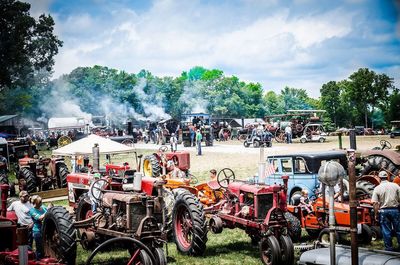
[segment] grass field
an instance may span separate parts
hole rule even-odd
[[[168,264],[261,264],[258,247],[252,246],[250,239],[243,230],[236,229],[232,230],[226,229],[220,234],[215,235],[210,232],[208,236],[207,249],[203,256],[199,257],[190,257],[179,254],[173,243],[168,243],[167,247],[168,251]],[[191,172],[202,182],[206,181],[208,177],[208,171],[212,168],[219,170],[226,167],[232,168],[239,178],[247,178],[257,172],[257,168],[259,156],[258,152],[246,153],[242,153],[242,149],[235,146],[240,146],[244,149],[240,142],[217,143],[221,147],[232,146],[236,148],[232,152],[228,153],[211,152],[210,149],[204,148],[204,156],[195,156],[195,149],[187,149],[191,154]],[[320,151],[333,149],[338,147],[337,138],[331,137],[328,143],[323,144],[317,143],[301,144],[296,142],[292,145],[278,144],[274,143],[275,149],[266,149],[266,155],[284,153],[306,151]],[[364,137],[359,139],[357,144],[360,149],[370,149],[375,146],[379,145],[379,140],[383,137]],[[133,154],[128,156],[118,156],[112,157],[112,161],[116,163],[128,161],[132,167],[136,167],[135,158]],[[77,264],[84,264],[86,259],[90,253],[83,250],[78,244],[78,249]],[[383,249],[382,241],[376,241],[365,247],[370,247],[376,249]],[[136,153],[146,155],[156,150],[140,149]],[[313,242],[303,230],[303,241],[309,243]],[[110,254],[102,254],[101,259],[105,261],[110,260]],[[67,206],[67,200],[54,203],[57,205]],[[400,144],[400,140],[396,139],[394,142],[392,141],[393,146]],[[346,137],[343,142],[344,146],[348,146],[348,141]],[[299,257],[300,253],[296,251],[296,261]],[[105,164],[105,160],[102,157],[101,164]]]

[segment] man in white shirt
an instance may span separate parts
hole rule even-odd
[[[292,143],[292,132],[291,123],[290,123],[286,126],[285,130],[286,138],[288,144]]]

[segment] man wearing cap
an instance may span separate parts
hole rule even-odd
[[[375,219],[380,222],[385,248],[385,250],[389,251],[393,251],[392,237],[391,234],[393,229],[395,232],[399,246],[400,244],[400,213],[399,209],[400,201],[400,188],[397,184],[390,182],[385,178],[384,173],[380,172],[379,175],[382,179],[381,183],[374,189],[371,201],[374,203],[374,207],[375,213],[380,213],[375,215]]]
[[[7,209],[7,211],[14,211],[18,219],[17,222],[20,227],[27,227],[29,230],[29,237],[28,235],[29,244],[32,248],[32,233],[33,221],[30,215],[30,211],[33,207],[31,203],[29,201],[29,195],[27,191],[21,191],[19,194],[20,201],[14,201]]]

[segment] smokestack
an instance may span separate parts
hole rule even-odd
[[[127,133],[128,135],[132,135],[133,134],[132,121],[127,121]]]
[[[93,171],[94,173],[98,173],[99,172],[100,156],[99,148],[97,143],[95,143],[93,149],[92,147],[93,159]]]

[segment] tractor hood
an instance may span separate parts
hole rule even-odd
[[[262,194],[269,193],[278,192],[283,189],[283,187],[279,185],[262,185],[258,184],[258,185],[240,181],[236,181],[234,182],[229,184],[228,189],[233,193],[238,196],[239,196],[241,192],[246,192],[256,194]]]

